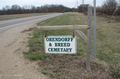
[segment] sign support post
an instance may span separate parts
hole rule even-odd
[[[87,54],[86,58],[87,56],[86,61],[86,69],[89,70],[90,68],[90,59],[91,45],[91,38],[92,24],[92,8],[90,5],[88,8],[88,25],[76,25],[72,26],[74,25],[69,25],[55,26],[41,26],[43,27],[39,26],[38,25],[38,29],[41,30],[78,30],[79,36],[80,35],[84,38],[85,42],[87,40]],[[62,48],[57,48],[64,45],[64,46],[68,46],[69,48],[70,44],[69,41],[67,45],[67,43],[63,44],[62,42],[58,42],[58,41],[62,40],[64,40],[64,38],[63,36],[61,40],[61,36],[59,39],[59,40],[56,38],[58,37],[52,37],[51,39],[51,36],[48,40],[48,37],[46,40],[46,38],[44,39],[48,42],[44,42],[46,43],[46,46],[50,46],[45,48],[47,48],[46,52],[49,53],[57,53],[55,52],[59,53],[59,50],[61,53],[61,50],[63,54],[66,53],[67,50],[72,51],[71,48],[67,49],[62,50],[64,49]],[[82,34],[84,33],[79,31],[80,30],[83,29],[87,29],[88,34],[87,32],[87,39],[85,35],[86,34]],[[52,44],[51,40],[52,41],[57,41],[57,42],[56,42]],[[52,48],[51,46],[53,45],[56,46]],[[71,54],[75,53],[77,52],[71,52]],[[71,42],[71,46],[73,46],[72,43]],[[73,39],[72,37],[71,40]],[[58,47],[56,48],[57,45]],[[65,40],[67,40],[66,38]],[[75,47],[75,44],[74,46]],[[68,53],[70,52],[67,52]]]
[[[87,56],[86,65],[86,69],[88,69],[89,71],[90,67],[90,57],[91,45],[91,35],[92,23],[92,7],[90,5],[88,8],[88,27],[89,25],[88,33],[87,46]]]

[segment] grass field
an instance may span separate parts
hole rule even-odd
[[[32,13],[28,14],[19,14],[7,15],[0,15],[0,21],[12,19],[22,18],[34,16],[38,16],[47,14],[51,14],[49,13]]]
[[[114,20],[111,21],[111,23],[108,23],[109,19],[107,18],[101,17],[97,17],[97,28],[96,47],[96,58],[100,60],[101,61],[103,61],[108,64],[112,73],[111,74],[113,78],[120,78],[120,26],[120,22],[118,22]],[[69,31],[70,30],[61,31],[37,31],[39,30],[35,28],[33,32],[29,35],[32,35],[28,42],[28,47],[30,48],[28,52],[24,52],[26,58],[30,59],[31,60],[39,60],[44,61],[50,58],[51,58],[51,61],[54,57],[56,59],[61,57],[60,55],[56,55],[52,54],[52,55],[44,53],[44,41],[43,39],[45,34],[47,33],[48,37],[50,35],[71,35],[73,34],[73,30]],[[79,13],[69,13],[50,19],[49,19],[45,21],[38,23],[38,26],[55,25],[82,25],[87,24],[87,16],[83,14]],[[87,44],[75,31],[75,35],[77,36],[77,54],[75,55],[67,55],[68,58],[80,57],[86,55],[86,50]],[[54,75],[57,73],[61,73],[59,69],[58,70],[54,70],[52,74],[46,71],[44,72],[45,71],[41,72],[45,75],[48,75],[48,73],[50,77],[58,78],[62,79],[57,75],[58,76]],[[92,46],[91,55],[93,55],[93,32],[92,35]],[[87,31],[85,30],[81,30],[86,34],[87,34]],[[96,78],[94,77],[81,77],[84,78]],[[78,77],[72,77],[75,79],[80,78]],[[62,54],[63,58],[66,58],[63,56]],[[64,78],[67,79],[69,78]],[[94,74],[96,74],[95,72]],[[47,64],[48,66],[48,63]],[[47,68],[46,69],[47,71]]]

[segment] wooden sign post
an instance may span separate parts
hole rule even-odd
[[[41,30],[76,30],[79,35],[86,41],[87,41],[87,52],[86,65],[86,69],[88,69],[89,71],[90,67],[90,58],[91,44],[91,36],[92,22],[92,8],[90,5],[88,8],[88,25],[70,25],[56,26],[38,26],[38,29]],[[88,33],[86,37],[85,34],[81,31],[80,30],[83,29],[87,29],[88,31]],[[50,49],[47,53],[50,53],[49,51],[50,51]],[[56,53],[57,52],[52,52],[52,53]],[[56,49],[55,48],[55,50],[56,50]],[[75,53],[76,53],[76,52],[75,51]]]
[[[87,44],[87,56],[86,65],[86,69],[90,69],[90,57],[91,45],[91,35],[92,23],[92,7],[88,7],[88,24],[89,28],[88,31]]]

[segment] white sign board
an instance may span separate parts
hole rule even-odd
[[[56,54],[76,54],[76,48],[77,50],[76,41],[76,35],[75,37],[71,36],[47,36],[49,37],[45,37],[44,39],[45,53]]]

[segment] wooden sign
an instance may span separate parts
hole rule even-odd
[[[76,37],[70,36],[47,36],[49,37],[45,37],[44,39],[45,53],[49,53],[52,54],[50,53],[55,54],[76,54],[77,45],[76,44]]]

